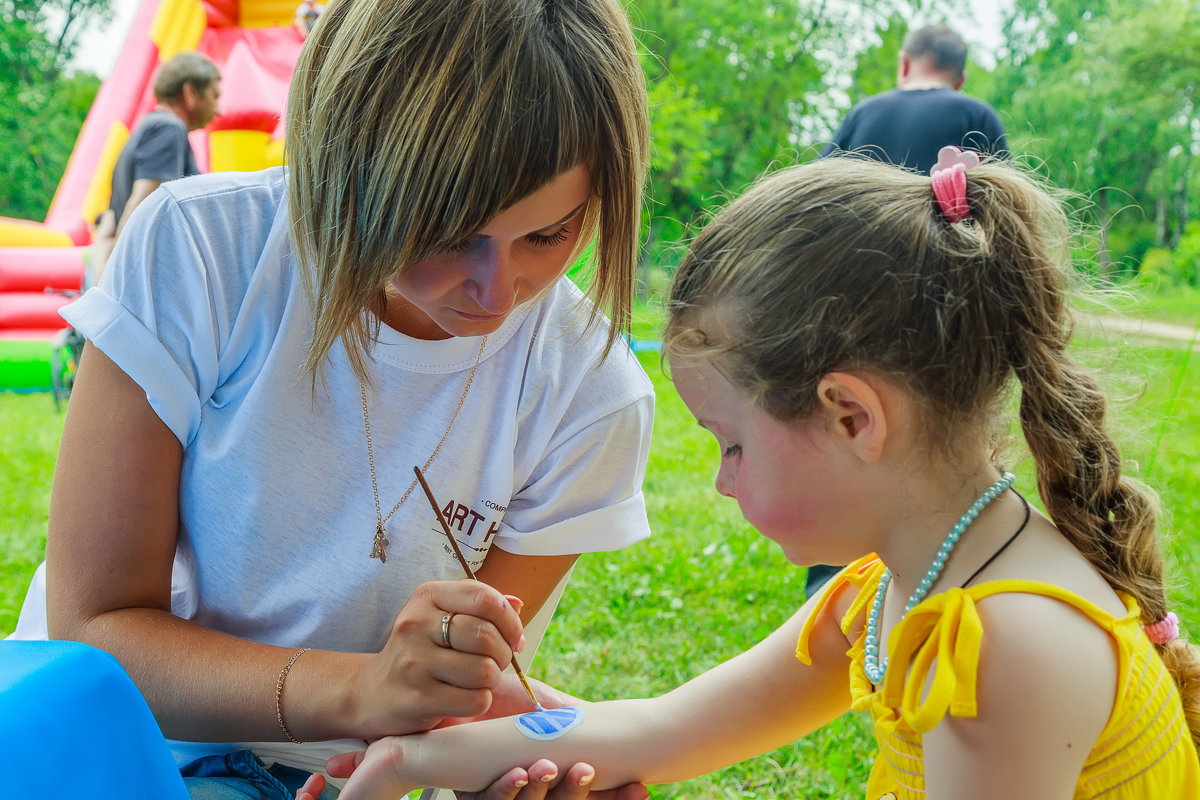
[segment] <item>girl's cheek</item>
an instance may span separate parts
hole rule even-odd
[[[737,499],[743,517],[754,527],[761,530],[759,526],[764,522],[764,514],[753,488],[749,486],[742,486],[738,494]]]

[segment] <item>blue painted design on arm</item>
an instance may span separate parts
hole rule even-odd
[[[534,740],[547,740],[559,738],[572,728],[579,724],[584,716],[581,708],[568,706],[559,708],[549,709],[523,714],[514,718],[514,724],[523,735]]]

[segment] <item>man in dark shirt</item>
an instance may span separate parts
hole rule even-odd
[[[216,114],[220,88],[220,75],[214,63],[200,53],[186,52],[177,55],[162,65],[156,74],[153,89],[158,106],[139,121],[118,158],[112,181],[111,209],[115,217],[118,236],[133,209],[164,181],[200,173],[188,139],[188,132],[204,127]]]
[[[945,26],[930,26],[910,33],[906,38],[900,56],[897,77],[897,88],[866,99],[853,107],[821,156],[826,156],[838,150],[855,150],[876,159],[909,167],[926,174],[936,162],[938,149],[947,145],[1000,155],[1007,152],[1006,134],[996,113],[988,104],[959,92],[965,80],[966,45],[960,36]]]
[[[879,160],[908,167],[926,175],[936,163],[938,150],[947,145],[1007,157],[1007,137],[996,112],[985,103],[959,92],[965,80],[966,44],[959,35],[945,26],[930,26],[911,32],[906,38],[900,55],[895,89],[870,97],[853,107],[823,152],[822,158],[839,151],[855,151]],[[822,565],[809,567],[806,588],[810,597],[840,568]]]

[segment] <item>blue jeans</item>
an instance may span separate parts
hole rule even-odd
[[[267,768],[248,749],[232,753],[203,757],[191,762],[181,769],[181,774],[192,800],[294,800],[297,791],[312,773],[277,763]],[[340,792],[332,787],[327,787],[318,800],[335,800]]]

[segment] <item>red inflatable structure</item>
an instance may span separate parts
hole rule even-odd
[[[42,223],[0,217],[0,389],[42,389],[50,386],[50,339],[65,326],[57,310],[81,290],[92,220],[109,205],[112,168],[139,117],[154,107],[152,79],[159,65],[181,51],[196,50],[212,58],[222,72],[221,114],[207,129],[191,133],[192,146],[202,171],[260,169],[283,162],[283,116],[288,86],[303,40],[291,23],[299,0],[143,0],[111,75],[104,81],[86,118],[46,218]]]

